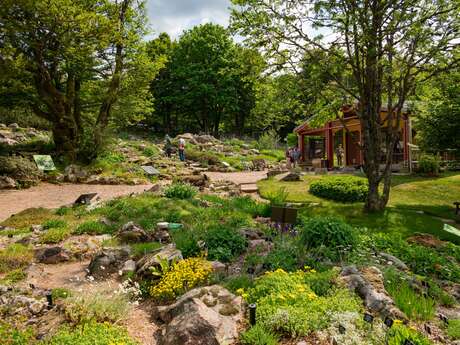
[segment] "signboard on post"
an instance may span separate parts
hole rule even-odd
[[[56,170],[56,168],[52,159],[50,155],[33,155],[33,157],[35,161],[38,168],[39,169],[43,171],[51,171]]]
[[[296,222],[297,216],[297,209],[295,208],[282,207],[278,206],[273,206],[272,208],[272,212],[271,219],[273,222],[285,224],[293,224]]]
[[[159,175],[160,173],[157,169],[152,166],[141,166],[141,167],[147,175],[153,176],[155,175]]]

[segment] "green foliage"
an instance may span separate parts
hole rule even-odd
[[[82,234],[99,235],[109,233],[109,234],[113,232],[113,229],[111,228],[99,221],[93,220],[89,220],[82,223],[75,229],[74,234],[80,235]]]
[[[278,343],[279,337],[275,334],[271,332],[267,331],[260,325],[255,325],[248,330],[242,333],[240,337],[240,341],[242,345],[277,345]]]
[[[271,193],[270,193],[265,197],[270,200],[270,204],[276,206],[284,206],[286,202],[288,197],[288,193],[286,189],[284,188],[280,188],[275,191]]]
[[[110,297],[102,295],[98,293],[92,293],[73,296],[65,299],[64,309],[66,318],[72,323],[77,324],[93,321],[102,322],[111,322],[115,323],[125,318],[129,307],[128,300],[126,296],[122,294],[115,294]]]
[[[326,296],[332,291],[339,273],[339,271],[334,269],[328,270],[321,272],[317,272],[313,269],[306,268],[307,273],[304,277],[304,281],[313,291],[316,295],[321,296]]]
[[[300,223],[297,228],[301,245],[303,245],[306,250],[315,252],[317,255],[324,256],[331,260],[340,260],[345,256],[347,251],[351,250],[358,243],[358,237],[355,229],[340,219],[331,217],[318,217],[310,218],[301,216]]]
[[[259,325],[270,331],[294,337],[307,335],[311,332],[323,329],[329,326],[330,318],[334,313],[350,311],[359,311],[361,307],[361,302],[350,294],[347,290],[335,289],[326,296],[317,296],[305,282],[305,276],[312,273],[299,271],[292,273],[287,273],[282,270],[278,270],[274,272],[269,272],[256,280],[255,287],[248,290],[246,295],[249,303],[257,303],[257,319]]]
[[[235,275],[237,276],[232,276],[228,278],[224,281],[224,287],[231,291],[231,292],[235,293],[240,289],[246,290],[252,287],[253,287],[254,283],[253,279],[250,276],[246,275]]]
[[[33,258],[33,251],[27,246],[20,244],[11,244],[5,248],[0,250],[0,273],[5,273],[11,270],[19,269],[23,268],[31,263]]]
[[[27,277],[27,274],[21,269],[15,269],[10,271],[1,279],[0,280],[0,284],[5,284],[10,285],[15,284],[23,280]]]
[[[447,329],[447,333],[449,337],[453,340],[459,340],[460,338],[460,319],[450,319],[449,322]]]
[[[7,323],[0,321],[0,337],[3,345],[20,345],[33,344],[34,340],[34,336],[32,328],[28,328],[24,330],[20,330]]]
[[[199,256],[201,250],[198,244],[196,236],[193,232],[189,231],[184,231],[180,229],[172,232],[172,236],[177,249],[181,251],[184,258],[187,258]]]
[[[271,211],[270,209],[270,205],[266,203],[259,203],[249,196],[244,196],[240,197],[235,197],[229,200],[229,205],[237,210],[250,214],[253,218],[254,217],[258,216],[265,217],[269,216]]]
[[[72,345],[76,344],[83,345],[110,345],[114,344],[133,345],[139,345],[137,342],[130,338],[126,330],[118,326],[107,323],[98,323],[93,321],[78,326],[74,329],[66,327],[61,328],[50,340],[43,342],[43,345]]]
[[[432,345],[432,342],[424,336],[419,333],[415,330],[411,329],[404,325],[399,323],[394,325],[388,332],[388,345],[404,345],[406,340],[410,341],[415,345]]]
[[[52,228],[41,234],[40,238],[40,242],[42,243],[53,244],[58,243],[64,240],[70,236],[71,234],[71,230],[67,228],[61,227],[57,227],[59,228]]]
[[[293,133],[289,133],[286,138],[287,144],[290,148],[291,147],[297,146],[298,142],[298,137],[297,135]]]
[[[197,194],[197,190],[195,187],[188,184],[182,183],[173,183],[173,184],[167,187],[164,192],[165,196],[169,198],[182,199],[188,199],[192,198]]]
[[[46,221],[42,224],[44,229],[64,228],[68,227],[67,226],[67,222],[65,220],[57,219],[51,219]]]
[[[55,288],[51,290],[51,292],[53,300],[61,299],[65,299],[72,296],[72,291],[68,289],[64,288]]]
[[[266,131],[258,138],[256,147],[260,150],[270,150],[278,148],[280,144],[280,138],[276,131],[273,129]]]
[[[211,260],[215,260],[223,262],[229,262],[237,255],[241,254],[247,246],[247,242],[244,236],[234,229],[229,227],[216,225],[207,229],[204,239],[208,250],[208,258]]]
[[[429,296],[433,298],[433,300],[437,302],[439,304],[446,307],[453,307],[456,303],[456,301],[454,297],[448,293],[443,290],[435,281],[429,279],[425,279],[425,281],[427,281],[429,285],[428,291],[427,291]]]
[[[352,176],[331,176],[327,177],[324,177],[318,180],[311,182],[309,191],[314,195],[323,198],[343,202],[362,202],[366,199],[368,191],[368,184],[366,179]]]
[[[415,291],[413,289],[408,281],[403,276],[399,274],[394,269],[390,269],[385,272],[385,288],[392,297],[397,307],[407,315],[410,319],[428,321],[434,317],[436,309],[434,300],[428,297],[422,296]]]
[[[440,162],[438,157],[433,155],[423,154],[418,161],[418,169],[417,171],[424,174],[433,175],[437,175],[439,172],[439,168]]]
[[[372,242],[375,249],[380,251],[384,251],[394,255],[407,264],[414,273],[425,276],[429,276],[456,282],[460,282],[460,268],[457,260],[449,254],[451,251],[445,253],[440,249],[431,248],[420,245],[407,243],[400,235],[381,234],[377,234],[372,237]],[[452,244],[450,246],[458,247]]]
[[[299,267],[299,250],[297,240],[286,236],[280,236],[275,239],[274,243],[274,247],[268,254],[264,259],[264,263],[267,268],[271,270],[275,270],[280,268],[287,271],[296,271]]]
[[[130,244],[131,250],[131,254],[135,257],[141,257],[161,247],[162,246],[160,243],[156,242],[147,242],[145,243],[134,243]]]

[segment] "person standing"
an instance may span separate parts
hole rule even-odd
[[[336,155],[339,168],[340,167],[342,167],[343,162],[344,150],[341,144],[340,143],[336,149]]]
[[[180,161],[184,162],[185,160],[185,139],[181,138],[179,140],[179,157]]]
[[[172,153],[172,146],[171,139],[167,133],[164,140],[164,150],[167,157],[170,158]]]
[[[295,168],[296,166],[296,162],[295,157],[296,153],[295,149],[296,151],[295,147],[294,147],[290,149],[290,162],[292,167]]]
[[[291,169],[291,148],[288,147],[285,153],[286,163],[286,165],[287,169]]]

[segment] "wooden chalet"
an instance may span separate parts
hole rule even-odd
[[[359,168],[363,163],[363,154],[359,144],[362,142],[362,128],[353,106],[345,106],[342,108],[343,118],[330,121],[325,124],[321,127],[314,127],[310,125],[311,119],[294,129],[294,133],[298,135],[298,145],[302,154],[303,165],[330,169],[337,168],[336,148],[341,144],[344,151],[343,166]],[[410,158],[410,146],[412,142],[412,132],[409,113],[404,111],[400,123],[399,135],[400,139],[395,148],[393,156],[393,164],[401,167],[408,166]],[[382,120],[386,117],[387,113],[386,109],[382,108],[380,115]],[[383,153],[385,148],[381,148]]]

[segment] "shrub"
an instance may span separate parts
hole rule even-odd
[[[289,194],[286,189],[287,188],[280,188],[275,192],[270,193],[267,195],[267,199],[269,199],[271,205],[280,206],[284,206],[287,200]]]
[[[242,333],[240,337],[240,341],[242,345],[277,345],[278,343],[279,337],[275,334],[266,330],[258,324],[248,330]]]
[[[460,319],[451,319],[453,320],[449,320],[448,328],[447,329],[447,333],[450,338],[454,340],[459,340],[460,338]]]
[[[297,146],[298,142],[298,138],[296,134],[292,133],[289,133],[286,138],[287,144],[290,147]]]
[[[438,157],[433,155],[423,154],[420,158],[418,162],[418,172],[424,174],[433,175],[437,175],[439,171],[439,167],[440,163]]]
[[[259,150],[268,149],[274,149],[278,147],[279,146],[280,138],[277,133],[274,129],[272,129],[265,132],[258,138],[256,146]]]
[[[201,250],[199,246],[196,238],[194,234],[190,231],[185,231],[181,229],[172,232],[172,236],[177,249],[181,251],[184,258],[187,258],[199,256]]]
[[[194,187],[188,184],[182,183],[174,183],[167,187],[164,192],[165,196],[169,198],[182,199],[190,199],[194,197],[197,193],[197,189]]]
[[[406,340],[410,341],[415,345],[432,345],[431,341],[415,330],[405,326],[398,320],[397,321],[388,332],[387,336],[388,340],[387,345],[402,345],[406,344]]]
[[[246,275],[239,275],[235,276],[232,276],[226,279],[224,283],[224,287],[231,291],[235,293],[239,290],[241,289],[246,290],[252,287],[253,287],[254,283],[253,280],[250,276]]]
[[[44,342],[43,345],[108,345],[118,344],[129,345],[139,345],[137,342],[130,338],[127,332],[121,327],[104,323],[89,322],[78,326],[74,329],[66,327],[62,328],[49,340]]]
[[[271,211],[270,209],[270,205],[266,203],[259,203],[249,196],[245,196],[241,197],[235,197],[230,200],[230,207],[243,212],[249,214],[253,217],[260,216],[265,217],[269,216]]]
[[[249,303],[257,303],[257,316],[258,324],[268,330],[279,333],[290,335],[294,337],[307,335],[313,331],[318,331],[327,327],[334,313],[353,311],[361,311],[361,302],[346,289],[335,289],[326,296],[317,296],[305,282],[305,276],[311,273],[299,271],[292,273],[287,273],[281,269],[274,272],[268,272],[256,280],[255,287],[242,294]]]
[[[126,315],[129,306],[127,297],[122,294],[115,294],[110,298],[97,293],[93,294],[84,294],[67,298],[64,307],[66,318],[73,323],[78,324],[92,321],[103,322],[118,322],[126,317]]]
[[[436,310],[434,300],[428,297],[422,296],[413,290],[409,282],[394,269],[390,269],[385,272],[385,288],[392,297],[397,307],[407,315],[410,319],[427,321],[433,318]]]
[[[304,246],[306,250],[309,250],[320,255],[324,255],[332,260],[339,260],[346,254],[349,249],[354,247],[358,242],[358,237],[355,229],[340,219],[332,217],[320,217],[308,218],[304,217],[300,219],[300,224],[297,228],[299,235],[300,243]]]
[[[34,344],[34,335],[32,329],[28,328],[24,330],[20,330],[13,327],[9,324],[0,321],[0,338],[2,342],[1,344],[6,345],[19,345]]]
[[[264,260],[264,266],[271,270],[275,270],[280,268],[287,271],[296,271],[299,267],[299,263],[297,242],[293,238],[282,236],[275,239],[274,247],[267,255]]]
[[[72,291],[65,288],[53,288],[51,292],[53,300],[60,299],[65,299],[72,296]]]
[[[42,243],[53,244],[58,243],[64,240],[68,237],[70,236],[71,232],[69,229],[65,228],[52,228],[44,232],[40,237],[40,242]]]
[[[98,221],[93,220],[89,220],[89,221],[84,222],[79,225],[74,232],[75,234],[79,235],[84,234],[97,235],[109,233],[112,233],[111,229],[106,225]]]
[[[28,247],[21,244],[12,244],[4,249],[0,250],[0,273],[5,273],[11,270],[23,268],[31,262],[33,258],[33,254],[32,250]]]
[[[211,260],[215,260],[223,262],[228,262],[236,256],[242,253],[247,246],[247,242],[244,236],[234,229],[226,226],[215,225],[208,228],[204,238],[208,251],[208,258]]]
[[[182,260],[172,265],[169,271],[165,273],[157,284],[151,287],[150,293],[153,298],[160,300],[171,300],[191,289],[206,282],[211,274],[212,270],[210,263],[200,258],[190,258],[188,259]]]
[[[307,273],[304,277],[304,282],[309,285],[313,292],[319,296],[327,296],[332,290],[339,272],[333,269],[321,272],[317,272],[313,269],[308,268],[310,267],[305,267]]]
[[[309,192],[318,197],[341,202],[364,202],[366,199],[368,191],[368,183],[366,179],[353,176],[332,176],[328,177],[324,177],[318,180],[311,182]]]

